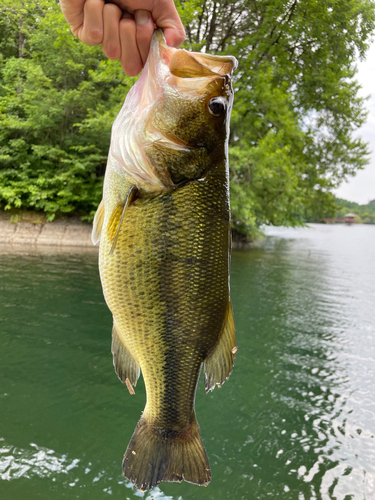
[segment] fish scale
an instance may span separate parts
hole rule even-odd
[[[114,315],[121,331],[127,331],[126,344],[141,365],[147,391],[147,415],[150,411],[156,420],[162,419],[153,408],[162,404],[162,392],[168,387],[167,398],[177,400],[179,392],[184,396],[180,399],[188,409],[181,412],[185,419],[176,424],[184,426],[190,418],[200,365],[217,340],[217,331],[221,329],[228,297],[228,250],[229,212],[226,206],[227,218],[217,217],[218,212],[213,210],[214,202],[223,198],[221,191],[226,190],[225,179],[218,183],[218,189],[212,189],[211,179],[207,178],[204,182],[198,181],[142,204],[134,204],[127,210],[119,233],[116,252],[113,256],[108,256],[111,246],[111,237],[103,233],[100,248],[101,279],[107,303]],[[156,367],[162,366],[164,370],[157,370],[147,362],[151,348]],[[167,404],[164,418],[170,419],[174,406]],[[175,353],[173,362],[169,362],[167,353],[171,351]],[[180,352],[185,347],[187,354]],[[131,330],[128,326],[131,317]]]
[[[172,92],[164,69],[159,83],[163,91],[156,94],[155,101],[145,102],[150,115],[141,125],[136,121],[147,114],[138,110],[131,125],[139,128],[142,148],[134,141],[127,140],[127,145],[136,149],[124,151],[124,167],[119,164],[120,157],[111,151],[122,151],[122,146],[111,143],[102,202],[95,217],[93,240],[100,239],[99,266],[104,295],[114,319],[112,347],[116,372],[132,394],[140,369],[144,379],[147,397],[146,405],[125,453],[123,465],[124,473],[140,490],[151,489],[161,481],[188,481],[202,485],[209,484],[211,473],[195,414],[195,394],[202,363],[205,367],[205,385],[207,391],[222,385],[232,371],[235,352],[234,324],[229,292],[230,219],[226,146],[232,92],[227,76],[211,71],[209,62],[216,71],[222,62],[227,72],[235,66],[234,58],[204,55],[206,83],[204,87],[199,76],[199,90],[189,108],[191,93],[181,95],[177,79]],[[156,85],[159,65],[166,60],[175,68],[171,78],[178,78],[179,56],[184,60],[184,71],[193,85],[194,71],[201,71],[200,55],[167,48],[159,33],[155,33],[151,47],[151,55],[145,69],[154,79],[143,78],[137,85]],[[206,110],[210,99],[218,99],[222,94],[229,109],[216,119]],[[123,108],[130,115],[132,95],[131,91]],[[113,130],[114,142],[122,130],[115,121]],[[143,158],[144,164],[137,175],[137,162]],[[118,122],[126,129],[126,114]],[[184,77],[181,85],[185,93],[188,83]],[[133,94],[140,100],[142,87]],[[135,162],[128,170],[126,163]],[[155,176],[162,171],[158,181]]]

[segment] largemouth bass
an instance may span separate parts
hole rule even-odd
[[[132,395],[141,369],[143,374],[147,395],[146,406],[127,448],[123,462],[124,475],[142,490],[150,489],[162,481],[185,481],[207,486],[212,476],[194,410],[196,388],[202,364],[204,364],[206,392],[222,385],[232,371],[236,349],[234,322],[229,290],[230,224],[227,153],[227,140],[233,95],[231,75],[236,66],[235,58],[194,53],[167,47],[160,29],[153,35],[149,57],[141,77],[129,93],[113,127],[102,200],[94,220],[93,243],[100,241],[99,268],[105,299],[113,315],[112,348],[114,366],[118,376]]]

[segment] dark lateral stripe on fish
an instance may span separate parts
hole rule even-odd
[[[179,404],[178,403],[180,395],[180,387],[177,366],[178,368],[178,355],[174,332],[176,326],[176,320],[173,314],[179,299],[173,291],[173,279],[164,280],[163,277],[168,276],[173,276],[173,266],[170,256],[172,244],[169,234],[171,218],[174,208],[173,197],[169,194],[161,196],[162,205],[160,221],[160,237],[162,241],[164,250],[164,258],[160,260],[159,265],[160,287],[160,296],[162,301],[169,305],[173,296],[173,308],[167,307],[164,316],[164,321],[165,327],[162,334],[165,347],[165,368],[164,373],[166,378],[165,383],[162,408],[168,409],[168,413],[162,417],[165,422],[169,422],[173,425],[179,422],[180,418]]]
[[[184,361],[181,357],[181,345],[187,342],[181,336],[181,324],[179,324],[180,311],[185,305],[180,301],[184,299],[176,293],[175,280],[178,279],[178,272],[182,265],[188,264],[176,258],[173,251],[176,245],[169,236],[175,229],[176,222],[171,214],[175,213],[177,209],[173,195],[166,194],[161,196],[162,206],[161,210],[159,232],[160,238],[158,247],[164,249],[163,258],[159,261],[160,295],[161,300],[168,305],[164,314],[164,323],[165,327],[162,333],[163,343],[166,347],[164,355],[164,371],[165,381],[164,392],[161,398],[162,408],[168,408],[168,413],[160,415],[163,421],[173,426],[184,422],[189,426],[194,419],[194,396],[203,359],[198,359],[195,365],[186,370],[184,365]],[[186,405],[186,401],[191,401],[192,405]],[[190,332],[186,332],[187,339]],[[167,280],[162,278],[168,276]],[[179,335],[175,334],[179,331]]]

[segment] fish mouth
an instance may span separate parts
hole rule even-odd
[[[153,110],[163,100],[166,90],[169,86],[182,97],[187,99],[199,97],[208,92],[210,81],[214,86],[216,81],[228,83],[233,72],[237,66],[237,60],[231,56],[218,56],[191,52],[167,46],[162,30],[158,29],[154,33],[151,41],[149,55],[142,73],[136,84],[131,88],[127,96],[123,107],[113,125],[112,130],[110,154],[113,159],[115,167],[123,170],[133,179],[138,187],[143,187],[156,192],[169,188],[158,175],[150,163],[146,153],[148,147],[155,144],[174,150],[189,151],[189,146],[176,136],[167,137],[153,125],[151,118]]]
[[[141,76],[136,85],[139,93],[140,109],[144,109],[151,105],[161,97],[165,86],[173,87],[183,97],[189,98],[202,96],[210,82],[220,77],[229,80],[237,66],[237,59],[232,56],[221,56],[191,52],[167,46],[162,29],[157,29],[152,36],[148,58]]]
[[[219,56],[207,54],[190,52],[183,49],[176,49],[167,46],[163,33],[161,29],[156,29],[153,35],[151,43],[151,58],[156,60],[151,62],[158,64],[162,60],[169,68],[171,75],[183,78],[191,78],[215,76],[222,76],[226,75],[231,76],[233,72],[237,67],[237,61],[235,57],[231,56]]]
[[[178,49],[167,46],[162,29],[156,29],[151,40],[149,55],[144,70],[144,85],[139,82],[143,89],[140,110],[151,106],[158,101],[162,101],[164,92],[167,87],[172,87],[183,99],[200,98],[203,94],[211,92],[216,88],[230,87],[230,79],[238,64],[236,58],[232,56],[221,56],[191,52],[183,49]],[[190,147],[174,134],[167,137],[157,130],[149,121],[147,125],[148,130],[152,130],[154,135],[160,137],[154,141],[171,149],[186,150]]]
[[[157,85],[163,86],[163,83],[172,86],[183,95],[188,94],[189,98],[193,94],[202,95],[209,82],[219,77],[231,77],[234,71],[237,67],[237,61],[235,57],[231,56],[218,56],[214,55],[190,52],[186,50],[168,47],[161,29],[157,29],[154,33],[151,41],[149,57],[144,71],[146,72],[153,78]]]

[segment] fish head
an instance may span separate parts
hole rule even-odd
[[[236,59],[231,56],[218,56],[191,52],[166,46],[162,30],[156,30],[152,38],[148,60],[140,78],[128,95],[122,113],[125,119],[116,121],[114,125],[120,139],[116,145],[117,157],[127,172],[137,181],[138,187],[151,191],[155,191],[172,188],[181,183],[202,177],[210,166],[218,163],[226,157],[226,149],[233,95],[231,76],[237,65]]]

